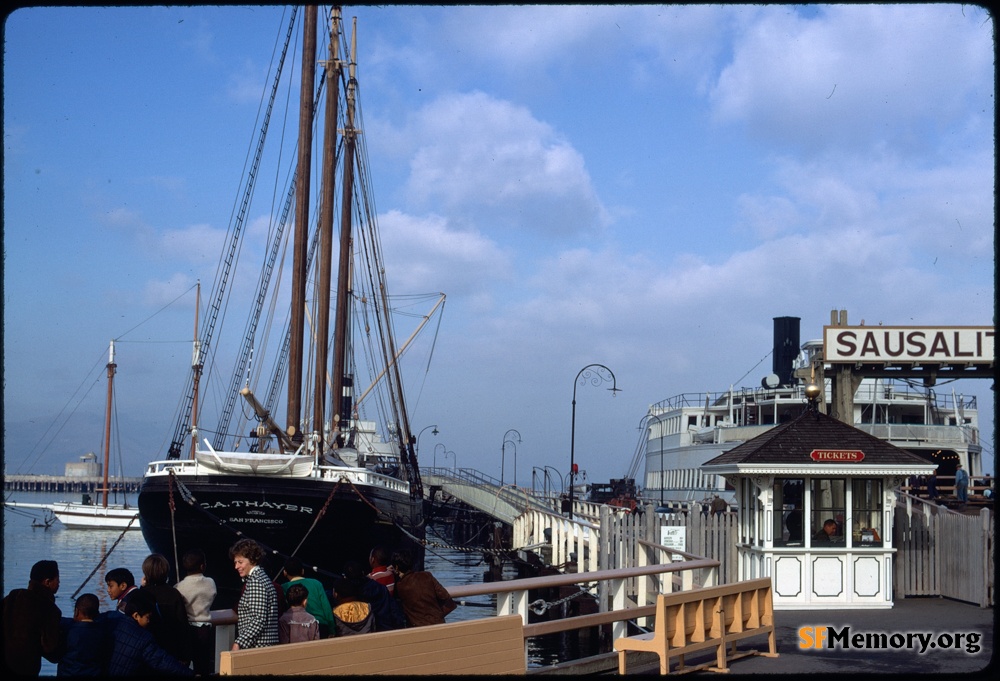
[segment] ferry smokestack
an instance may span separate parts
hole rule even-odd
[[[794,364],[800,350],[800,317],[774,317],[773,336],[774,341],[772,359],[772,371],[779,379],[779,384],[783,386],[791,385],[793,381]]]

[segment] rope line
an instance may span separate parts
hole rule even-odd
[[[418,536],[368,499],[349,477],[343,476],[334,485],[308,531],[290,555],[278,551],[266,543],[256,540],[269,554],[286,560],[296,555],[308,537],[317,526],[320,519],[325,516],[336,493],[345,482],[358,498],[362,502],[371,508],[380,518],[389,522],[405,536],[416,544],[433,551],[436,555],[444,560],[450,560],[434,550],[446,549],[462,553],[488,555],[498,558],[507,558],[510,552],[506,550],[465,546],[428,540],[425,536]],[[204,515],[239,538],[248,537],[244,532],[230,525],[224,520],[199,504],[194,494],[177,476],[172,468],[169,472],[171,482],[170,487],[171,522],[174,541],[174,551],[176,556],[177,546],[176,538],[174,484],[181,501]],[[317,566],[308,566],[315,572],[333,578],[342,576],[341,573],[333,572]]]
[[[106,562],[108,558],[122,540],[133,524],[138,517],[138,515],[131,517],[128,524],[123,530],[107,552],[103,555],[98,563],[88,576],[84,580],[71,597],[74,601],[79,594],[90,580]]]

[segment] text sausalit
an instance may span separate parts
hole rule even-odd
[[[904,362],[966,363],[970,364],[989,363],[994,361],[994,327],[848,327],[826,326],[824,330],[824,359],[828,362],[856,362],[879,363]]]

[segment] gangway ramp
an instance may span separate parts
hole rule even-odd
[[[420,470],[425,494],[429,496],[437,489],[470,507],[512,526],[515,519],[528,509],[551,511],[552,507],[542,499],[510,484],[501,487],[497,481],[473,469],[457,469],[429,468]]]

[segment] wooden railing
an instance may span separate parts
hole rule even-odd
[[[481,675],[485,674],[522,675],[526,672],[526,659],[521,620],[514,615],[455,622],[434,626],[426,626],[220,653],[219,675],[278,675],[282,676],[299,675],[319,676],[336,675],[366,676],[371,675]]]
[[[697,584],[710,586],[716,584],[718,561],[686,555],[680,561],[618,569],[556,575],[478,584],[453,586],[445,585],[453,599],[460,601],[478,596],[496,596],[496,615],[518,614],[524,623],[523,632],[525,643],[532,637],[578,630],[601,625],[612,625],[612,637],[617,638],[626,635],[628,622],[638,617],[648,617],[654,613],[656,594],[692,588]],[[529,624],[530,613],[552,604],[529,600],[529,592],[574,585],[581,587],[580,594],[597,592],[600,612],[544,622]],[[216,671],[219,667],[220,652],[229,650],[235,638],[236,617],[232,610],[212,611],[212,620],[216,633]],[[644,550],[650,559],[677,553],[666,547],[651,545]],[[640,584],[639,592],[629,592],[630,584]]]

